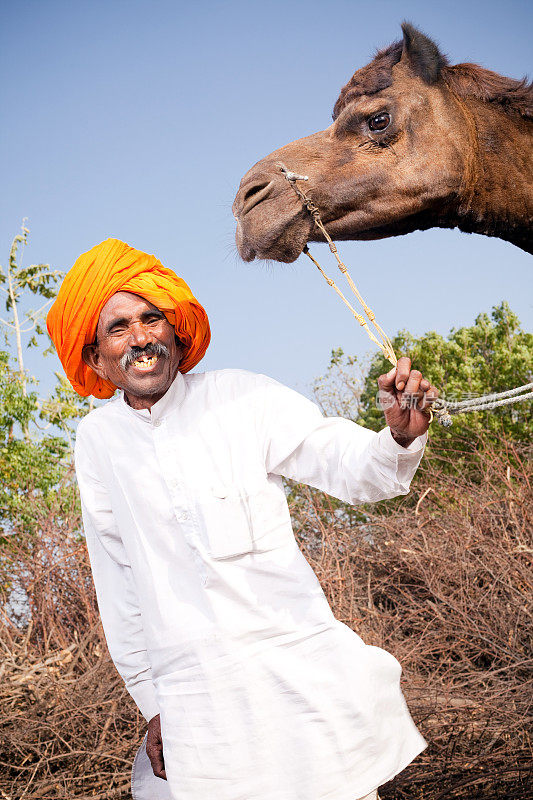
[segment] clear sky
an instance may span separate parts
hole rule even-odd
[[[521,77],[530,70],[533,4],[528,0],[423,1],[295,0],[195,2],[176,0],[0,0],[1,105],[3,110],[1,157],[0,263],[6,264],[11,239],[26,216],[31,230],[27,262],[43,261],[67,270],[79,254],[111,235],[154,254],[186,279],[210,315],[214,340],[200,368],[240,367],[269,374],[307,394],[312,379],[325,371],[332,347],[362,355],[370,349],[366,337],[305,257],[290,265],[242,264],[236,253],[231,203],[242,175],[254,162],[281,145],[326,127],[341,85],[381,47],[400,37],[400,22],[406,18],[435,38],[453,62],[473,61],[512,77]],[[432,329],[446,335],[451,327],[471,324],[475,316],[506,298],[527,329],[532,327],[531,257],[503,241],[451,231],[434,230],[379,242],[342,244],[341,252],[364,296],[390,335],[405,326],[417,335]],[[57,364],[52,358],[28,363],[47,385]],[[334,274],[324,244],[313,249]]]

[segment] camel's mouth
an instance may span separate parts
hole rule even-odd
[[[307,242],[313,226],[313,221],[289,188],[280,183],[264,182],[264,185],[257,185],[245,189],[234,205],[234,214],[237,221],[236,242],[239,254],[244,261],[250,262],[255,259],[272,260],[288,263],[295,261],[301,253]]]
[[[301,200],[282,177],[270,171],[263,171],[243,180],[232,210],[237,221],[236,242],[240,257],[247,262],[257,260],[271,260],[283,263],[292,263],[298,258],[309,241],[324,242],[325,238]],[[384,234],[373,225],[374,221],[365,206],[347,209],[334,209],[331,196],[316,197],[316,191],[309,196],[318,208],[327,231],[332,238],[339,240],[348,239],[361,240],[381,238]]]
[[[289,219],[283,217],[277,209],[273,210],[275,222],[271,222],[270,226],[257,226],[252,214],[248,220],[245,218],[238,221],[236,240],[239,252],[244,261],[263,260],[272,260],[284,263],[292,263],[299,257],[308,242],[324,243],[326,239],[306,210],[302,209]],[[401,235],[421,226],[420,216],[415,224],[411,215],[399,220],[393,215],[375,220],[365,207],[354,208],[333,218],[324,213],[323,222],[329,236],[336,241],[372,241],[393,236]]]
[[[257,260],[272,260],[284,263],[292,263],[299,257],[308,242],[324,242],[325,238],[322,232],[314,225],[313,220],[303,208],[300,213],[288,220],[271,221],[270,227],[256,225],[253,215],[237,219],[236,242],[240,257],[247,262]],[[368,219],[363,211],[351,211],[325,223],[326,230],[332,238],[339,241],[347,239],[360,241],[378,239],[390,234],[382,226],[376,227],[368,224]]]
[[[236,243],[240,257],[248,263],[256,259],[278,261],[284,263],[290,263],[296,260],[307,243],[313,225],[313,221],[275,164],[270,163],[259,171],[255,166],[242,180],[233,205],[233,212],[237,222]]]
[[[250,262],[256,259],[261,260],[272,260],[284,263],[292,263],[299,257],[308,241],[311,225],[307,220],[291,220],[288,225],[281,230],[277,229],[269,232],[267,237],[250,235],[250,231],[244,220],[237,221],[236,240],[237,248],[240,256],[245,262]]]

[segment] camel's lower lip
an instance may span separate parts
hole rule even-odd
[[[242,221],[238,221],[236,236],[237,249],[241,258],[249,263],[255,259],[262,260],[272,260],[284,263],[292,263],[299,257],[307,242],[310,233],[311,223],[309,219],[297,220],[293,218],[272,237],[269,237],[267,242],[262,242],[260,236],[247,236]]]
[[[281,263],[291,263],[299,257],[305,246],[306,242],[297,247],[281,247],[277,246],[277,242],[275,242],[263,251],[261,248],[254,249],[246,246],[239,248],[239,253],[242,259],[246,262],[251,262],[255,260],[260,260],[277,261]]]
[[[244,248],[238,252],[243,260],[243,261],[247,262],[251,262],[258,258],[262,258],[251,248]]]
[[[240,257],[246,262],[252,262],[256,257],[256,252],[246,240],[243,233],[241,221],[238,221],[236,231],[236,244]]]

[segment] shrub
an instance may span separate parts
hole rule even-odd
[[[300,488],[292,510],[296,533],[305,554],[318,575],[337,617],[358,632],[366,642],[391,651],[404,666],[403,688],[414,717],[430,746],[409,768],[381,790],[382,797],[397,800],[461,800],[469,798],[524,800],[532,796],[529,694],[524,689],[530,679],[532,660],[528,642],[532,588],[530,568],[532,537],[531,466],[517,446],[503,440],[497,449],[491,440],[478,442],[474,481],[469,470],[453,477],[436,456],[424,466],[413,497],[400,500],[385,516],[370,505],[351,520],[315,491]],[[99,621],[76,504],[56,515],[37,507],[34,514],[41,533],[37,546],[25,547],[21,536],[8,554],[13,586],[18,590],[18,605],[12,590],[3,597],[5,612],[0,625],[0,639],[4,660],[0,697],[1,753],[0,793],[4,800],[126,800],[129,796],[130,765],[145,727],[108,657]],[[22,597],[29,598],[28,612],[20,615]]]

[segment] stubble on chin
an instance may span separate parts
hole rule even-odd
[[[117,386],[122,390],[127,401],[130,406],[135,407],[144,400],[149,400],[151,405],[162,397],[168,390],[174,381],[179,370],[179,360],[176,365],[172,368],[168,361],[165,365],[164,373],[151,383],[144,383],[140,381],[138,386],[135,381],[128,381],[126,373],[123,373],[125,378],[122,386]]]

